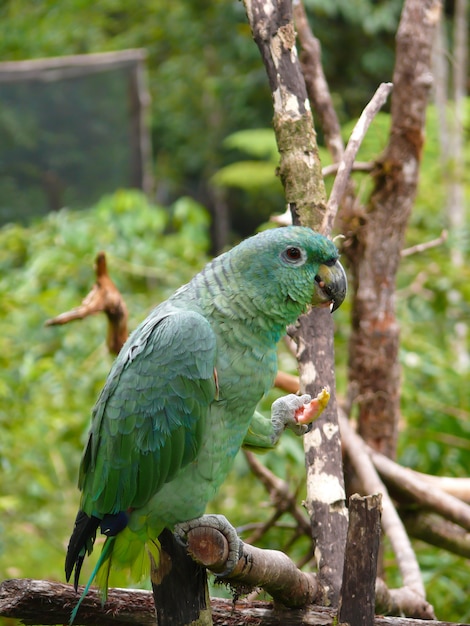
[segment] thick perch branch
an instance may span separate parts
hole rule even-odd
[[[75,604],[78,596],[71,585],[47,581],[27,579],[12,579],[0,583],[0,616],[20,620],[29,626],[40,624],[44,626],[68,623],[71,609]],[[214,626],[239,626],[243,624],[257,624],[257,626],[300,626],[331,626],[338,623],[336,611],[329,608],[316,606],[300,611],[284,611],[266,602],[251,602],[226,600],[219,598],[211,598],[211,606]],[[151,591],[116,589],[110,589],[108,600],[104,608],[101,605],[98,592],[91,590],[84,602],[75,622],[77,626],[155,626],[155,611]],[[422,620],[402,618],[375,617],[373,626],[423,626]],[[426,626],[455,626],[450,623],[432,620],[426,622]]]
[[[238,553],[238,561],[229,573],[225,573],[228,567],[230,551],[229,538],[226,534],[227,526],[217,527],[209,515],[197,520],[200,525],[190,529],[184,536],[187,546],[187,550],[192,559],[217,574],[223,576],[223,580],[233,582],[240,582],[244,586],[261,587],[272,596],[275,601],[292,608],[302,608],[314,602],[318,591],[316,574],[301,572],[290,559],[281,551],[260,549],[240,541]],[[232,534],[236,534],[234,528],[228,526]]]

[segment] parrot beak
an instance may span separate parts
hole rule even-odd
[[[319,266],[318,272],[315,278],[315,287],[312,302],[312,306],[317,306],[330,303],[331,307],[331,312],[334,312],[344,301],[347,290],[347,279],[346,274],[340,262],[337,260],[331,265],[323,264]]]

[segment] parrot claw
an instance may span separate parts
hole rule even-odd
[[[313,399],[309,394],[304,394],[300,396],[293,394],[289,394],[278,399],[272,404],[271,417],[274,432],[273,443],[276,443],[285,429],[288,428],[293,431],[296,435],[300,436],[311,430],[313,421],[319,417],[327,405],[330,397],[329,391],[324,387],[319,394]]]
[[[212,571],[219,579],[227,576],[233,571],[239,560],[242,554],[243,543],[238,536],[236,530],[223,515],[208,514],[197,518],[175,525],[174,530],[174,534],[177,540],[187,548],[188,546],[188,535],[193,529],[208,527],[220,532],[225,538],[228,545],[228,556],[224,559],[223,570]]]

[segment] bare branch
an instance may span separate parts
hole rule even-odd
[[[388,589],[385,583],[382,579],[377,579],[376,586],[376,611],[390,615],[405,615],[416,618],[429,620],[434,618],[434,613],[432,608],[415,590],[408,587],[403,587],[395,589]],[[407,623],[411,621],[406,619]]]
[[[425,482],[433,488],[437,487],[440,490],[470,504],[470,478],[462,477],[456,477],[434,476],[417,472],[413,470],[408,470],[421,480]]]
[[[318,117],[323,130],[326,144],[335,163],[340,161],[344,152],[344,148],[339,121],[333,103],[321,62],[321,44],[312,32],[301,0],[293,0],[293,11],[296,28],[302,49],[300,60],[308,94],[314,110]]]
[[[297,393],[299,390],[299,381],[298,376],[286,373],[282,371],[278,371],[274,382],[274,386],[285,391],[289,393]]]
[[[104,252],[100,252],[96,258],[96,282],[89,293],[82,302],[80,306],[46,321],[45,326],[60,325],[82,319],[100,312],[104,312],[108,319],[107,346],[111,353],[118,354],[128,335],[128,328],[127,324],[128,314],[124,299],[108,274],[107,269],[106,257]]]
[[[400,252],[402,257],[406,257],[414,254],[423,252],[429,249],[442,245],[448,238],[448,234],[447,230],[443,230],[438,238],[404,249]]]
[[[382,83],[378,88],[373,97],[362,113],[352,132],[347,146],[342,157],[328,202],[326,212],[323,219],[322,232],[330,232],[333,226],[336,214],[342,198],[345,192],[356,155],[371,123],[386,101],[393,87],[392,83]]]
[[[387,483],[400,493],[405,493],[421,504],[430,508],[455,523],[470,531],[470,506],[453,496],[446,493],[435,486],[431,490],[427,481],[422,481],[416,474],[407,468],[403,467],[381,454],[369,449],[368,453],[375,467]]]
[[[269,470],[258,460],[254,454],[248,451],[244,451],[245,456],[253,472],[262,483],[270,494],[272,500],[277,504],[282,504],[282,512],[289,510],[296,521],[300,529],[309,536],[312,532],[304,510],[298,506],[295,494],[291,494],[287,483],[279,478]]]
[[[369,162],[355,161],[351,167],[351,171],[362,172],[368,173],[372,172],[375,166],[375,162]],[[332,175],[337,173],[341,165],[341,161],[337,163],[333,163],[322,168],[322,174],[324,178]]]
[[[413,510],[408,513],[406,510],[401,512],[401,516],[410,535],[437,547],[466,558],[470,558],[470,533],[466,531],[460,526],[449,521],[434,513]]]

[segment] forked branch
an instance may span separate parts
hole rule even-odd
[[[108,320],[107,343],[109,351],[113,354],[118,354],[128,335],[128,312],[123,297],[109,276],[107,269],[106,257],[104,251],[97,254],[95,267],[96,275],[96,281],[91,290],[78,307],[63,313],[45,322],[45,326],[60,325],[82,319],[100,312],[104,312]]]

